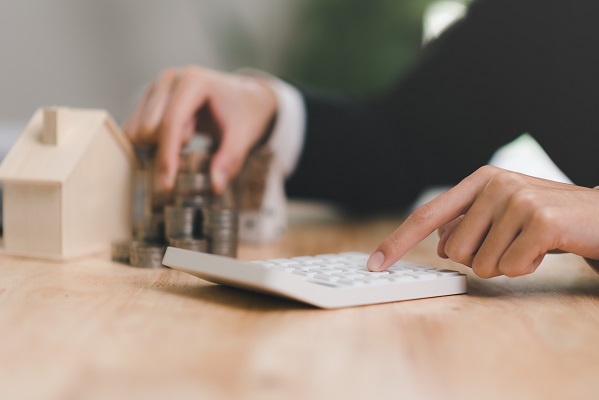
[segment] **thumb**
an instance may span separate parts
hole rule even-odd
[[[171,191],[174,186],[179,164],[179,159],[181,148],[189,139],[193,135],[194,127],[193,119],[189,119],[185,124],[179,134],[171,134],[167,130],[166,134],[161,135],[159,144],[157,157],[158,163],[158,187],[162,190]]]

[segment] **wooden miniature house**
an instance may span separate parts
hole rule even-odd
[[[137,164],[131,145],[108,113],[100,110],[57,108],[44,108],[37,111],[0,166],[0,179],[3,185],[3,253],[37,258],[66,259],[107,250],[113,241],[129,238],[131,234],[133,169]]]

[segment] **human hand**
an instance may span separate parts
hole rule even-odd
[[[415,210],[397,230],[380,244],[368,262],[368,269],[380,272],[396,262],[412,247],[439,228],[440,239],[437,251],[439,255],[470,267],[479,277],[488,278],[503,275],[511,277],[524,275],[534,272],[548,252],[557,251],[569,252],[591,259],[599,259],[599,191],[541,179],[503,170],[495,167],[487,166],[481,168],[450,190]]]
[[[124,131],[134,144],[158,144],[157,156],[160,188],[167,191],[173,188],[178,166],[181,147],[191,139],[196,128],[219,137],[220,144],[211,162],[210,170],[212,185],[216,193],[221,193],[230,181],[240,170],[249,151],[264,135],[277,110],[277,103],[275,95],[268,85],[257,78],[247,76],[227,74],[195,66],[182,69],[167,69],[160,76],[146,91],[142,99],[124,125]]]

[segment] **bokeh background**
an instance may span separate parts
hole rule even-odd
[[[152,80],[166,67],[197,64],[228,71],[243,67],[263,69],[297,83],[357,94],[380,90],[409,66],[420,50],[422,42],[422,23],[425,10],[434,0],[176,0],[163,1],[142,0],[3,0],[0,9],[0,133],[18,130],[41,105],[105,108],[120,122],[124,119],[146,84]]]
[[[424,44],[451,22],[465,13],[470,0],[90,0],[0,0],[0,159],[6,154],[35,110],[41,106],[53,105],[107,109],[116,120],[122,123],[148,84],[166,67],[197,64],[226,71],[247,67],[262,69],[297,84],[357,95],[379,92],[405,72],[416,59]],[[505,147],[489,162],[500,167],[555,180],[568,181],[535,141],[526,136],[515,144]],[[423,196],[423,201],[439,192]]]
[[[382,91],[394,80],[398,79],[415,61],[423,46],[452,22],[464,14],[471,0],[92,0],[0,0],[0,160],[6,154],[35,110],[40,107],[53,105],[107,109],[117,121],[122,122],[133,108],[148,83],[152,81],[167,67],[195,64],[226,71],[249,67],[267,71],[296,84],[337,91],[351,95],[363,95]],[[548,179],[568,182],[568,178],[556,167],[531,136],[525,136],[503,148],[488,162],[497,166]],[[435,188],[423,194],[416,204],[426,201],[446,188]]]

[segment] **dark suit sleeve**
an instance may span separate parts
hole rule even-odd
[[[303,90],[307,112],[307,129],[304,147],[297,170],[286,185],[290,196],[326,199],[343,204],[359,211],[400,209],[409,204],[424,187],[436,184],[455,184],[488,161],[495,150],[525,132],[531,133],[569,177],[582,186],[599,184],[595,133],[599,126],[599,79],[595,78],[599,70],[597,51],[599,7],[591,0],[568,2],[553,0],[480,0],[473,3],[467,16],[426,48],[417,64],[389,92],[377,97],[358,99]]]

